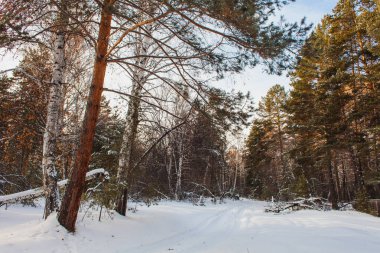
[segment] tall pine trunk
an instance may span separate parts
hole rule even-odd
[[[57,140],[60,134],[59,119],[61,114],[60,111],[64,101],[63,96],[63,92],[65,65],[65,34],[62,28],[59,28],[55,35],[54,52],[54,64],[51,83],[48,106],[47,107],[47,115],[46,124],[43,137],[43,153],[42,166],[44,183],[45,199],[45,206],[44,217],[46,218],[53,212],[57,211],[58,207],[58,186],[57,188],[58,175],[56,166]]]
[[[112,15],[111,9],[115,0],[104,0],[102,10],[96,50],[96,56],[94,65],[92,81],[81,132],[80,142],[76,153],[73,170],[70,176],[68,185],[64,196],[62,202],[58,219],[59,223],[69,231],[74,231],[82,193],[85,186],[85,177],[88,167],[92,150],[96,124],[100,109],[100,104],[107,64],[106,58],[111,27]]]

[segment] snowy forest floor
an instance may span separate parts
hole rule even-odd
[[[233,201],[229,200],[224,204],[213,204],[207,201],[206,206],[194,206],[190,203],[169,202],[165,201],[149,207],[142,205],[137,205],[137,213],[129,212],[126,218],[115,214],[113,220],[106,212],[102,214],[102,222],[98,221],[99,211],[94,210],[88,213],[83,220],[84,212],[78,216],[77,230],[76,234],[68,234],[63,227],[59,226],[54,215],[44,222],[41,218],[44,208],[23,207],[17,204],[0,210],[0,253],[32,252],[93,253],[97,252],[154,253],[162,252],[203,253],[267,253],[276,252],[307,253],[311,252],[354,253],[378,252],[380,248],[380,219],[372,216],[352,211],[301,211],[284,214],[264,213],[266,202],[247,200]],[[135,203],[129,206],[134,207]]]

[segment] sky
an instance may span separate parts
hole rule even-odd
[[[264,74],[263,67],[258,66],[253,69],[246,69],[243,73],[232,75],[227,77],[218,84],[218,87],[222,87],[227,90],[233,90],[231,89],[247,92],[249,91],[254,99],[255,103],[260,100],[261,97],[265,96],[270,87],[276,84],[284,85],[289,90],[289,79],[285,73],[281,76]],[[316,26],[320,21],[324,15],[329,14],[338,1],[339,0],[295,0],[297,2],[291,3],[281,10],[281,15],[283,15],[287,21],[294,22],[300,21],[305,16],[308,24],[312,23]]]
[[[217,86],[225,89],[229,91],[233,89],[245,92],[249,91],[256,102],[263,96],[264,96],[271,86],[278,84],[282,85],[289,89],[289,78],[287,78],[285,73],[281,76],[273,75],[269,75],[264,72],[262,67],[258,66],[253,69],[247,69],[241,73],[228,76],[225,79],[218,82]],[[284,7],[281,11],[281,15],[283,15],[287,21],[294,22],[299,21],[305,16],[308,23],[318,24],[322,17],[326,14],[330,13],[332,9],[336,4],[338,0],[295,0],[297,1]],[[16,55],[8,54],[0,58],[0,71],[13,68],[17,65],[19,59]]]

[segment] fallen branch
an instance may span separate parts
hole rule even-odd
[[[284,202],[272,203],[271,206],[265,209],[265,212],[269,212],[280,213],[289,210],[294,211],[307,209],[312,210],[325,210],[328,205],[327,200],[320,198],[311,197],[306,199],[304,198],[299,198],[293,201],[289,202]]]
[[[0,206],[7,204],[17,203],[17,202],[28,199],[28,200],[33,199],[40,197],[44,195],[44,191],[43,187],[37,187],[39,188],[32,189],[25,191],[7,195],[4,195],[0,196]],[[86,181],[88,181],[97,177],[98,176],[103,176],[106,178],[110,177],[109,176],[108,172],[104,169],[95,169],[86,173]],[[59,188],[62,188],[67,185],[68,181],[67,179],[58,182],[57,184]]]

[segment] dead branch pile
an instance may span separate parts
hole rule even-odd
[[[270,212],[279,213],[287,211],[309,210],[319,210],[317,211],[329,210],[331,209],[331,205],[332,204],[328,203],[327,199],[316,197],[311,197],[309,198],[298,198],[293,201],[287,202],[271,202],[267,208],[266,207],[265,212]]]

